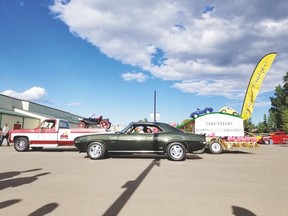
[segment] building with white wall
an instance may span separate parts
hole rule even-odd
[[[2,128],[6,122],[10,129],[22,129],[35,128],[43,119],[50,118],[57,118],[64,119],[69,121],[71,127],[77,127],[79,122],[79,118],[84,118],[81,116],[72,114],[68,112],[42,105],[32,102],[15,98],[0,94],[0,127]]]

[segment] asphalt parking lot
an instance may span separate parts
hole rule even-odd
[[[251,216],[256,215],[263,216],[267,215],[288,216],[288,147],[272,146],[262,146],[257,149],[237,149],[218,155],[214,155],[206,153],[198,155],[189,155],[187,161],[177,162],[169,161],[164,156],[144,155],[119,156],[95,161],[88,159],[84,153],[80,154],[73,148],[45,149],[39,152],[32,151],[19,153],[15,151],[13,147],[0,146],[0,192],[0,216],[23,215],[35,216],[46,215],[72,216],[89,215],[121,215],[125,216],[146,215],[222,215]]]

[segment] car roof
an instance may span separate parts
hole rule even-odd
[[[168,131],[172,132],[171,131],[183,132],[182,131],[173,126],[169,125],[171,124],[160,122],[132,122],[127,126],[130,127],[132,125],[140,125],[145,126],[145,125],[149,126],[153,126],[154,125],[158,126],[168,132]]]

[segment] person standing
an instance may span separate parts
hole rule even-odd
[[[6,122],[4,126],[2,129],[2,136],[0,146],[2,146],[4,139],[6,139],[7,145],[10,146],[9,141],[9,136],[8,138],[9,134],[8,131],[9,133],[9,128]]]

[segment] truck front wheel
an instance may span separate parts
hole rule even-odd
[[[16,151],[21,152],[27,151],[29,148],[29,142],[27,138],[21,137],[19,138],[17,138],[14,144],[14,147]]]
[[[209,145],[209,151],[213,154],[221,154],[223,152],[223,148],[221,144],[217,141],[212,141]]]

